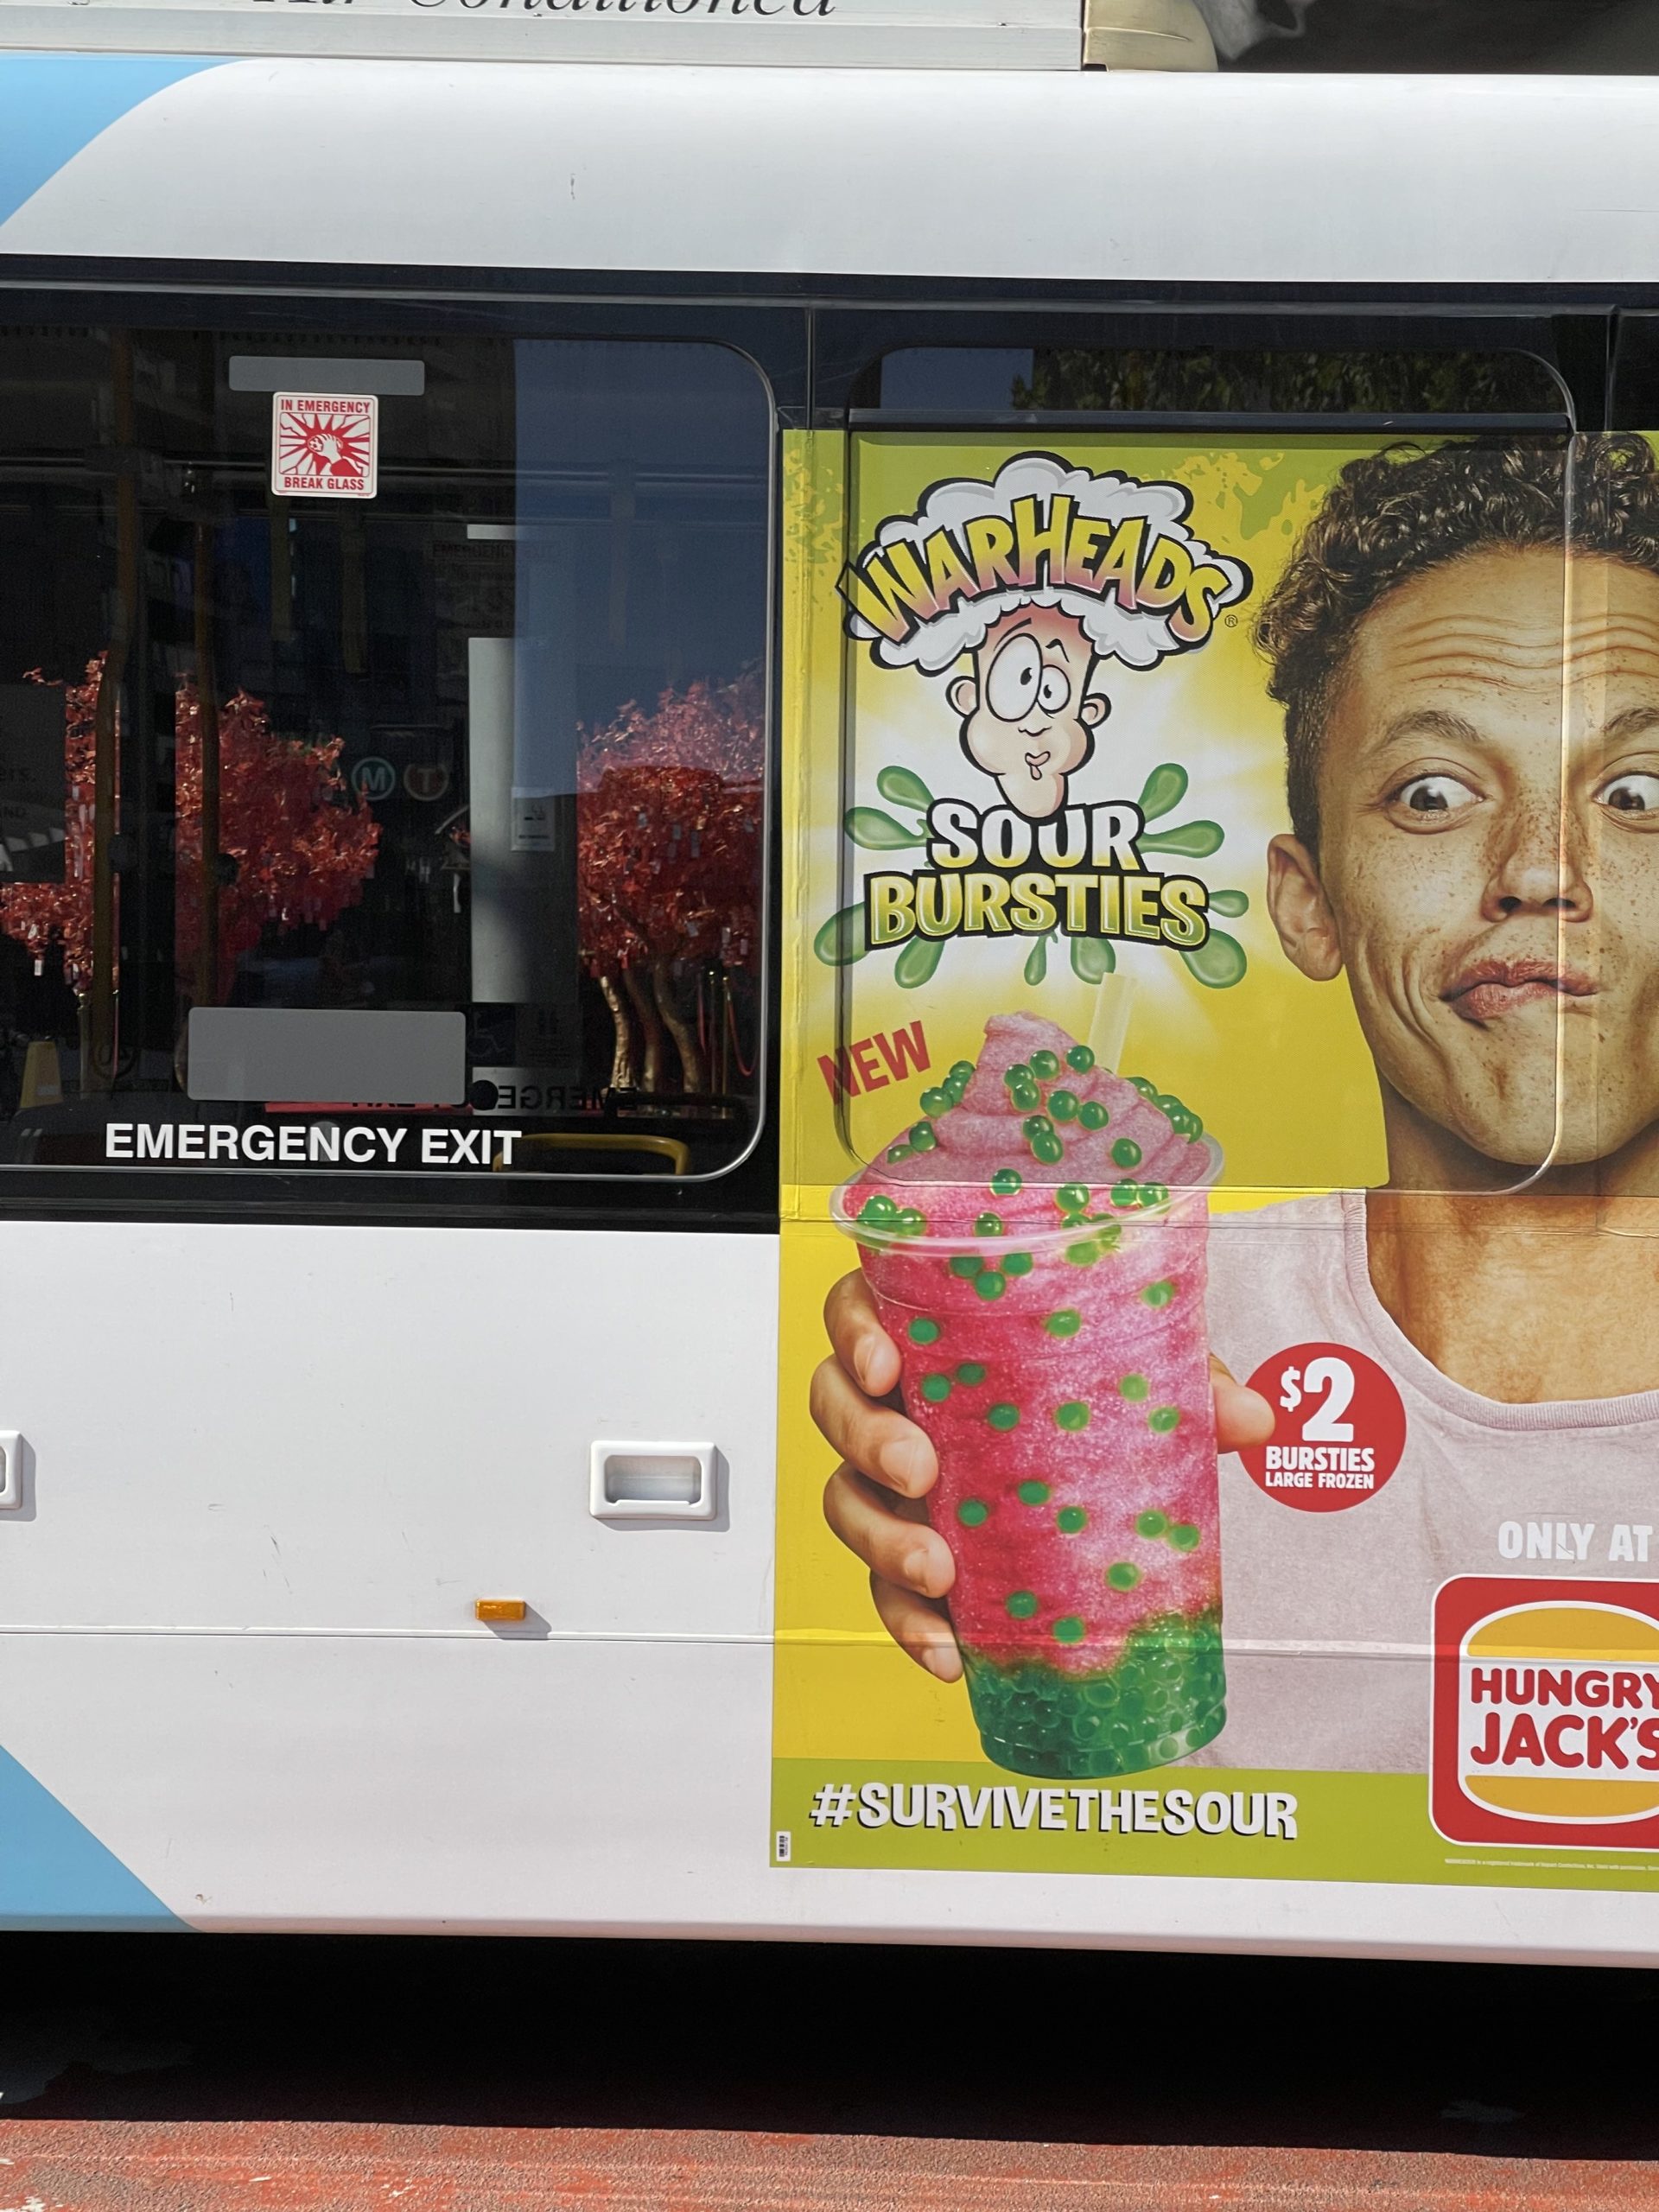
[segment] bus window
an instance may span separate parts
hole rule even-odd
[[[1641,673],[1602,665],[1645,586],[1655,459],[1642,440],[1544,434],[1379,438],[1335,424],[1323,434],[1085,429],[861,429],[849,438],[849,533],[837,588],[844,670],[841,868],[810,905],[833,1049],[817,1055],[837,1117],[838,1160],[935,1187],[968,1162],[986,1223],[1014,1217],[995,1198],[1039,1184],[1130,1207],[1152,1188],[1202,1178],[1231,1191],[1519,1188],[1548,1165],[1561,1131],[1584,1147],[1632,1090],[1596,1045],[1602,944],[1590,918],[1619,899],[1632,932],[1642,918],[1638,843],[1655,796]]]
[[[0,1160],[10,1165],[526,1176],[712,1176],[746,1154],[760,1122],[772,409],[764,383],[743,358],[718,346],[474,336],[357,340],[99,329],[0,334]]]

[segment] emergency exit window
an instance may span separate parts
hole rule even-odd
[[[108,327],[0,333],[0,1166],[515,1177],[715,1176],[748,1152],[761,1109],[772,435],[770,395],[748,361],[717,344],[435,336],[294,339]]]

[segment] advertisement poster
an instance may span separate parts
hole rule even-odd
[[[1096,433],[800,435],[789,451],[783,1312],[772,1863],[1642,1889],[1659,1883],[1659,1396],[1647,1387],[1659,1248],[1659,467],[1642,438],[1261,439]]]

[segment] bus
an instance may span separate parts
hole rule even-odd
[[[37,25],[0,62],[0,1923],[12,1928],[502,1932],[1191,1948],[1621,1962],[1659,1955],[1659,92],[1645,79],[1081,69],[1071,6],[1033,10],[1033,66],[836,67],[299,51],[173,51],[184,34],[54,51]]]

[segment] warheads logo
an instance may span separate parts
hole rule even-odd
[[[1222,611],[1248,596],[1253,579],[1244,563],[1214,550],[1187,525],[1192,495],[1180,484],[1078,468],[1048,453],[1013,457],[991,480],[954,479],[931,486],[913,513],[887,518],[840,578],[849,635],[868,645],[876,664],[940,679],[965,758],[996,785],[1001,804],[930,797],[925,825],[929,869],[874,873],[864,880],[864,937],[870,949],[922,938],[1007,933],[1102,940],[1137,938],[1194,953],[1207,943],[1209,893],[1195,875],[1159,875],[1141,857],[1147,814],[1131,801],[1071,804],[1070,779],[1092,759],[1113,708],[1106,681],[1112,663],[1138,672],[1205,645]]]

